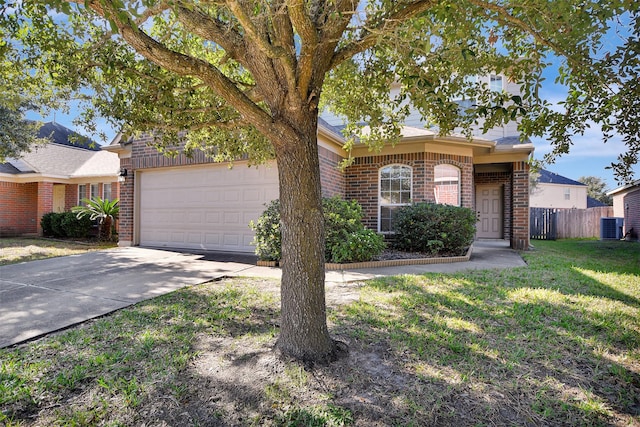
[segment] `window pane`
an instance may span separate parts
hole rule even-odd
[[[107,200],[111,200],[112,199],[111,192],[111,184],[103,184],[103,199]]]
[[[391,203],[390,198],[391,193],[387,191],[388,192],[385,192],[381,193],[380,198],[380,204],[382,205],[389,204]]]
[[[458,206],[460,205],[460,171],[456,166],[444,164],[435,166],[434,171],[434,194],[436,199],[436,203]]]
[[[78,185],[78,205],[85,205],[82,203],[82,199],[86,198],[86,185],[82,184],[80,185]]]
[[[492,75],[490,77],[490,90],[493,91],[500,92],[504,89],[503,88],[502,76]]]
[[[396,165],[384,167],[380,171],[379,196],[380,213],[379,224],[379,228],[381,232],[393,232],[392,213],[397,207],[396,205],[401,205],[410,203],[412,182],[411,181],[412,170],[410,166]]]

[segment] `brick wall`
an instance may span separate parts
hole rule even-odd
[[[78,204],[78,184],[69,184],[65,186],[65,211],[70,211],[72,207],[77,206]]]
[[[128,246],[133,243],[134,209],[134,199],[135,175],[131,158],[120,159],[120,167],[127,169],[127,175],[124,182],[119,183],[118,188],[119,203],[120,209],[119,219],[117,225],[119,242],[124,246]]]
[[[624,221],[624,228],[626,233],[633,228],[634,232],[632,239],[639,240],[640,232],[640,189],[630,192],[623,197]]]
[[[521,162],[514,162],[512,165],[513,170],[512,189],[512,210],[511,247],[518,250],[527,250],[529,247],[529,238],[530,234],[529,221],[529,164],[523,161]]]
[[[338,167],[344,158],[333,152],[321,146],[318,146],[319,156],[321,180],[322,194],[325,197],[340,196],[338,197],[345,198],[345,173]]]
[[[407,154],[378,155],[356,158],[353,164],[346,169],[346,186],[345,199],[350,200],[356,200],[362,205],[364,216],[364,222],[367,227],[374,230],[378,230],[378,214],[379,170],[385,166],[395,164],[406,165],[412,167],[412,201],[417,202],[435,202],[434,184],[434,167],[439,164],[450,164],[460,168],[461,189],[460,200],[463,207],[473,208],[473,166],[471,157],[432,153],[411,153]]]
[[[42,233],[42,229],[40,225],[40,221],[43,215],[53,211],[53,183],[47,182],[37,182],[37,211],[36,215],[37,227],[37,232],[40,236]]]
[[[38,191],[38,187],[37,183],[25,183],[25,184],[6,182],[0,182],[0,210],[0,235],[5,236],[13,236],[25,234],[37,234],[39,226],[39,220],[37,216]]]

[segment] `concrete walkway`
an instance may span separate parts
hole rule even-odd
[[[0,348],[26,341],[109,313],[141,301],[165,294],[183,287],[221,278],[237,276],[281,278],[280,268],[256,267],[252,256],[217,253],[195,254],[135,247],[128,247],[11,265],[0,267]],[[518,253],[508,248],[508,243],[501,241],[477,241],[470,262],[447,264],[437,264],[326,272],[326,281],[330,283],[346,283],[389,275],[435,272],[448,273],[468,269],[484,269],[517,267],[526,265]]]

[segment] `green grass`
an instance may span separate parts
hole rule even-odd
[[[426,381],[463,391],[518,397],[518,409],[536,424],[604,425],[609,423],[640,424],[640,245],[625,242],[571,241],[536,242],[536,251],[524,255],[529,267],[499,271],[485,270],[446,276],[436,275],[390,277],[370,281],[359,302],[340,309],[335,318],[343,330],[359,340],[368,342],[387,341],[402,364],[402,368],[419,375]],[[473,407],[456,402],[478,419],[491,420],[493,407]],[[458,421],[455,413],[449,418],[452,425]],[[426,414],[430,410],[426,406],[419,409]]]
[[[601,425],[640,426],[640,245],[627,242],[572,241],[534,242],[537,250],[524,254],[528,267],[504,270],[481,270],[449,275],[396,276],[369,281],[361,287],[359,301],[328,310],[331,334],[349,343],[350,356],[329,366],[310,370],[292,361],[276,361],[269,350],[277,334],[279,303],[277,294],[265,290],[278,284],[264,280],[241,278],[187,288],[34,342],[0,351],[0,425],[162,425],[269,425],[273,426],[424,425]]]
[[[49,258],[72,255],[103,249],[116,246],[112,243],[82,243],[70,241],[46,239],[40,238],[0,238],[0,266]]]

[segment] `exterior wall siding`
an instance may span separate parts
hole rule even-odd
[[[640,232],[640,188],[627,194],[623,197],[624,219],[624,229],[627,234],[633,227],[633,231],[628,238],[635,240],[639,240]]]
[[[124,182],[119,183],[118,189],[120,211],[117,223],[119,238],[119,245],[125,246],[129,246],[133,244],[134,238],[134,191],[136,178],[136,174],[133,168],[131,158],[120,158],[121,168],[127,169],[127,175]]]
[[[328,197],[337,196],[341,198],[345,198],[345,192],[346,188],[345,183],[345,173],[338,167],[344,158],[333,152],[319,145],[319,155],[320,169],[322,193],[323,197]]]
[[[357,200],[362,206],[365,226],[373,230],[378,230],[378,216],[379,170],[385,166],[395,164],[406,165],[412,167],[412,201],[435,203],[434,182],[434,166],[441,164],[452,164],[460,169],[461,194],[460,196],[461,206],[472,208],[473,204],[473,166],[471,157],[432,153],[411,153],[409,154],[377,155],[358,158],[346,169],[346,186],[345,199],[350,200]]]
[[[511,236],[511,248],[519,250],[528,250],[530,233],[529,224],[529,163],[524,162],[516,162],[512,163],[513,171],[512,190],[511,188],[512,200],[512,213]]]
[[[38,204],[38,183],[22,183],[0,182],[0,210],[0,235],[5,236],[13,236],[27,234],[37,234],[39,226],[39,221],[37,208]]]
[[[47,182],[37,182],[37,212],[36,216],[37,226],[37,232],[40,236],[42,233],[42,228],[40,224],[40,221],[43,215],[49,212],[53,212],[53,183]]]

